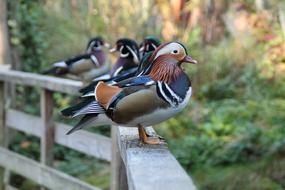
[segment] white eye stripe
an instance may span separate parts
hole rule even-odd
[[[92,41],[88,47],[87,50],[87,52],[91,52],[92,49],[95,43],[95,41]]]
[[[186,53],[183,46],[180,44],[175,42],[171,42],[173,43],[170,43],[165,46],[158,51],[154,59],[155,59],[161,55],[166,54],[172,53],[174,50],[178,50],[183,49],[185,54],[186,54]],[[179,54],[179,51],[178,52]]]
[[[149,49],[149,45],[146,46],[146,51],[150,50]]]
[[[153,44],[151,44],[154,49],[155,49],[157,48],[158,47]]]
[[[128,45],[126,46],[128,49],[132,54],[134,58],[133,58],[135,63],[139,63],[139,59],[137,55],[132,49],[132,47],[131,49]]]

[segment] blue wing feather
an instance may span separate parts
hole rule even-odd
[[[120,88],[134,86],[143,85],[147,86],[155,83],[155,81],[148,76],[140,76],[136,77],[130,78],[129,79],[122,81],[116,84],[116,86],[122,87]]]

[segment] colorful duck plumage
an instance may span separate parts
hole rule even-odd
[[[177,114],[183,110],[187,104],[190,98],[192,89],[190,80],[181,67],[181,62],[198,63],[190,57],[182,44],[175,42],[160,45],[145,61],[149,62],[147,67],[141,67],[141,72],[135,77],[119,82],[114,87],[103,82],[99,82],[94,90],[93,97],[89,97],[85,99],[85,103],[80,106],[76,105],[77,110],[73,109],[72,117],[83,116],[80,122],[67,133],[69,134],[91,124],[98,126],[104,124],[122,125],[132,127],[138,127],[141,140],[145,143],[150,144],[157,144],[161,143],[160,138],[149,138],[143,127],[157,124]],[[67,115],[66,110],[62,110],[63,115]]]
[[[140,46],[140,54],[144,56],[148,53],[149,53],[155,50],[154,48],[156,48],[160,45],[160,41],[154,37],[152,36],[148,37],[146,37],[143,41]],[[130,69],[126,70],[126,72],[119,73],[118,75],[111,77],[106,80],[103,81],[106,82],[109,84],[113,84],[131,77],[135,77],[138,72],[138,66],[137,66]],[[93,82],[84,88],[80,90],[81,93],[86,94],[90,93],[90,92],[94,91],[94,89],[100,80],[101,82],[100,77],[99,79],[95,79],[94,82]]]

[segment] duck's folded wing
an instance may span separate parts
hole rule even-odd
[[[150,53],[145,54],[142,59],[139,66],[138,67],[136,74],[138,76],[147,74],[150,70],[152,66],[152,62],[149,61],[151,60],[149,60],[153,52],[148,52]]]
[[[88,54],[84,54],[75,56],[66,60],[65,63],[69,66],[74,63],[87,59],[90,59],[91,55],[89,52]]]
[[[106,113],[108,113],[114,122],[124,124],[128,123],[134,119],[152,113],[156,110],[162,109],[166,108],[170,106],[164,99],[160,98],[157,92],[157,84],[151,84],[147,82],[143,86],[140,82],[139,85],[133,85],[128,87],[124,87],[121,92],[117,94],[113,97],[111,102],[110,102]]]
[[[128,70],[127,70],[121,74],[115,77],[113,77],[108,81],[106,81],[110,84],[113,84],[113,82],[117,83],[118,82],[125,80],[131,77],[134,77],[136,73],[137,69],[137,67],[133,68],[132,68]]]
[[[79,90],[79,92],[83,94],[83,96],[91,93],[94,93],[95,88],[100,81],[102,81],[111,85],[115,84],[119,82],[135,76],[137,68],[133,68],[117,76],[113,77],[110,78],[110,75],[108,74],[101,76],[95,79],[94,80],[94,81],[85,87]]]
[[[124,87],[139,86],[143,85],[141,86],[148,86],[152,85],[156,83],[154,80],[147,76],[136,76],[131,78],[130,78],[119,82],[115,85],[122,88]]]

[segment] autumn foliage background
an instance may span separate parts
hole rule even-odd
[[[83,52],[89,38],[100,34],[112,45],[120,36],[133,38],[140,42],[146,35],[155,35],[163,41],[177,40],[185,44],[191,56],[199,61],[197,66],[184,66],[191,77],[193,85],[193,97],[189,105],[182,114],[156,127],[157,132],[166,138],[170,149],[200,189],[256,189],[260,190],[285,189],[285,32],[285,5],[283,0],[189,0],[143,0],[115,0],[57,0],[8,0],[8,21],[13,54],[13,59],[16,69],[37,73],[55,62]],[[55,167],[72,175],[108,190],[110,173],[108,164],[57,145],[55,151],[56,162]],[[39,159],[39,143],[36,138],[19,133],[10,148],[35,159]],[[37,90],[17,87],[18,99],[15,106],[29,113],[39,114],[39,105],[34,104],[39,97]],[[34,183],[21,177],[14,175],[14,185],[24,190],[38,189]],[[76,98],[55,93],[56,113]],[[109,135],[109,126],[91,130]],[[57,115],[58,121],[63,119]]]

